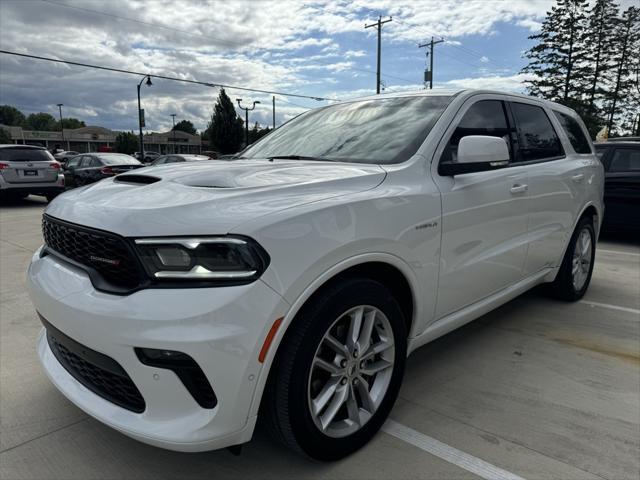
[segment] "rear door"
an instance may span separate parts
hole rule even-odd
[[[9,166],[3,170],[3,177],[7,183],[17,184],[22,183],[34,183],[57,182],[59,169],[53,168],[55,160],[51,154],[45,149],[38,149],[25,146],[16,145],[15,147],[0,149],[0,160]]]
[[[527,172],[525,167],[514,166],[502,169],[464,174],[451,177],[432,173],[441,193],[442,211],[442,248],[436,316],[440,318],[486,297],[521,280],[527,248]],[[478,95],[468,100],[459,111],[444,138],[447,143],[439,158],[440,163],[455,162],[460,139],[469,135],[484,135],[504,138],[510,148],[510,154],[513,158],[512,136],[514,129],[508,118],[505,103],[499,95]]]
[[[609,155],[604,159],[606,168],[605,187],[605,222],[610,226],[640,229],[640,144],[637,146],[612,146]]]
[[[585,137],[573,147],[561,123],[553,112],[534,100],[521,99],[510,102],[510,108],[517,126],[518,134],[518,148],[516,163],[527,167],[529,178],[529,224],[528,228],[529,246],[524,271],[525,275],[533,274],[549,267],[557,266],[562,259],[564,248],[572,232],[573,224],[586,199],[586,187],[590,180],[584,162],[596,160],[589,142]],[[576,125],[570,128],[575,133],[583,133],[581,125],[573,117],[567,117]]]

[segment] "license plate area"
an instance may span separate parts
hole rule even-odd
[[[37,177],[38,175],[38,170],[34,169],[30,170],[23,170],[23,175],[27,177]]]

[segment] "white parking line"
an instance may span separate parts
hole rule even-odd
[[[598,248],[597,247],[596,252],[611,254],[626,255],[631,256],[640,257],[640,253],[629,252],[623,251],[610,250]]]
[[[382,427],[383,431],[401,440],[425,451],[461,468],[477,475],[487,480],[524,480],[523,478],[486,462],[478,458],[468,454],[408,427],[389,419]]]
[[[602,303],[594,302],[586,300],[580,300],[579,303],[583,303],[589,305],[604,308],[621,311],[630,313],[634,313],[640,316],[640,309],[637,309]]]

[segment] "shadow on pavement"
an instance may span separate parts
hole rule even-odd
[[[41,207],[46,206],[47,202],[46,198],[44,197],[34,195],[30,195],[24,199],[16,198],[4,198],[0,199],[0,208],[7,209],[13,208],[36,207]]]

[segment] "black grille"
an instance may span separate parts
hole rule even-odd
[[[122,367],[113,359],[80,344],[58,330],[41,317],[47,331],[47,340],[54,355],[63,367],[77,380],[92,392],[121,407],[137,413],[143,412],[146,407],[144,399],[134,383]]]
[[[101,231],[64,222],[45,215],[43,219],[43,235],[46,246],[50,249],[84,266],[89,267],[99,274],[107,284],[125,289],[132,289],[140,285],[143,278],[140,266],[134,254],[124,239],[116,235]]]

